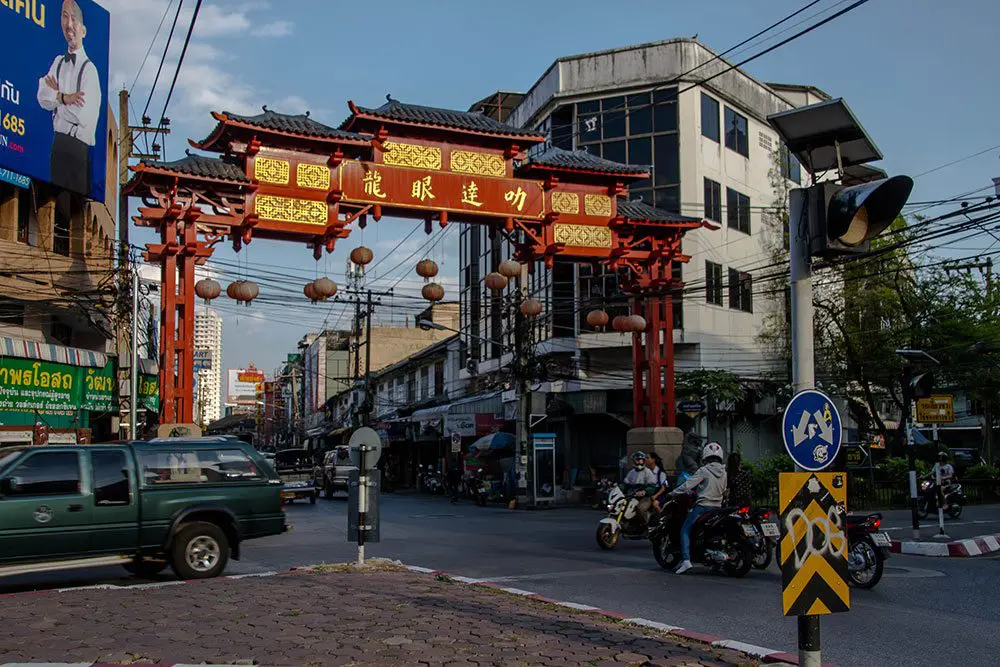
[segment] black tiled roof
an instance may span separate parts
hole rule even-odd
[[[633,175],[637,176],[649,173],[649,166],[629,165],[607,160],[586,151],[569,151],[555,147],[551,147],[542,153],[529,159],[525,165],[529,167],[533,165],[558,169],[577,170],[596,172],[618,175]]]
[[[334,128],[318,122],[310,118],[308,114],[288,115],[269,110],[265,107],[263,113],[252,116],[248,116],[229,112],[222,113],[231,120],[270,130],[316,137],[362,141],[368,141],[370,137],[363,135]]]
[[[355,107],[359,113],[389,120],[422,124],[510,137],[540,137],[539,133],[533,130],[520,129],[495,120],[480,113],[468,112],[407,104],[392,99],[378,108]],[[350,117],[341,127],[351,122]]]
[[[632,220],[639,220],[655,222],[676,223],[699,223],[703,221],[699,218],[684,216],[651,206],[642,201],[631,201],[624,198],[619,198],[617,204],[617,211],[619,215]]]
[[[148,167],[155,168],[178,173],[207,178],[225,180],[249,185],[250,181],[239,165],[220,159],[189,153],[185,158],[169,162],[155,161],[143,161],[142,164]]]

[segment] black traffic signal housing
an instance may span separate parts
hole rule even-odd
[[[932,372],[923,372],[913,376],[910,381],[910,389],[911,397],[915,399],[928,398],[932,396],[933,392],[935,379]]]
[[[864,253],[868,251],[870,239],[887,229],[900,213],[912,190],[913,182],[909,176],[895,176],[853,186],[844,186],[833,183],[819,183],[809,188],[807,217],[809,224],[810,256],[823,258]]]

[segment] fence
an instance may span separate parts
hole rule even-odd
[[[873,483],[865,477],[849,476],[847,487],[848,493],[848,500],[847,504],[849,511],[861,511],[881,509],[904,509],[909,507],[909,486],[907,482],[876,481]],[[978,504],[1000,502],[1000,480],[990,479],[960,479],[968,504]],[[759,488],[755,489],[754,499],[757,506],[778,507],[778,487],[776,483],[765,490]]]

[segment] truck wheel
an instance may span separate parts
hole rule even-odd
[[[141,578],[153,578],[165,569],[168,564],[165,560],[152,560],[138,558],[122,566],[130,573]]]
[[[193,522],[182,527],[175,537],[171,549],[170,565],[180,579],[199,579],[216,577],[225,569],[229,556],[229,548],[228,539],[224,531],[217,524],[204,522]]]

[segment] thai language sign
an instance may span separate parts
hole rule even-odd
[[[110,17],[108,12],[92,0],[3,0],[0,4],[0,135],[0,168],[55,185],[101,201],[105,199],[105,181],[108,140],[107,115]]]
[[[115,382],[113,366],[110,360],[104,368],[86,368],[51,362],[31,359],[0,357],[0,412],[30,412],[42,415],[70,416],[80,409],[96,412],[109,412],[115,409]]]

